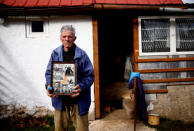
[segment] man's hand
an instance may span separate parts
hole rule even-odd
[[[79,95],[81,91],[81,87],[78,85],[77,84],[74,88],[73,92],[72,90],[73,94],[70,96],[73,98],[79,96]]]
[[[49,89],[50,85],[48,85],[47,88],[46,93],[48,94],[46,95],[52,98],[56,96],[57,95],[51,94],[49,93]]]

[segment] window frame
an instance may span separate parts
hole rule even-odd
[[[194,17],[190,16],[139,16],[138,19],[138,31],[139,39],[138,37],[139,41],[139,56],[144,56],[149,55],[147,56],[156,55],[179,55],[194,54],[194,51],[185,51],[177,52],[176,49],[176,22],[176,18],[194,18]],[[170,51],[168,52],[142,52],[142,47],[141,30],[141,20],[144,19],[169,19],[170,23]]]
[[[38,17],[40,16],[28,16],[30,17],[26,17],[26,37],[29,38],[33,38],[48,37],[49,35],[49,24],[48,17],[44,16]],[[43,32],[32,32],[32,21],[43,21]]]

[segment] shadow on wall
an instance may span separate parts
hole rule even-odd
[[[5,42],[4,44],[0,38],[0,60],[1,58],[0,65],[0,94],[1,92],[0,101],[0,105],[5,105],[13,103],[24,104],[26,104],[25,101],[30,101],[25,98],[32,97],[33,97],[33,94],[37,91],[35,90],[31,90],[29,89],[33,89],[33,83],[31,82],[30,81],[26,74],[19,65],[17,61],[14,59],[14,55],[12,54],[11,53],[9,49],[6,45]]]
[[[16,87],[16,83],[13,83],[15,82],[11,80],[6,77],[7,75],[11,75],[10,74],[6,69],[7,68],[4,68],[1,64],[0,66],[0,88],[1,86],[0,91],[0,95],[1,93],[0,100],[0,105],[4,103],[6,103],[2,98],[8,97],[6,98],[9,99],[14,99],[14,97],[13,97],[15,93],[13,92],[15,91],[11,90],[10,85],[14,87]],[[11,85],[6,84],[8,83]],[[10,95],[11,94],[13,95]]]

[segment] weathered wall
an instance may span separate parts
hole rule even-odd
[[[77,40],[74,42],[80,47],[86,51],[90,58],[93,64],[93,53],[92,18],[89,16],[49,16],[48,19],[49,23],[48,28],[48,37],[43,36],[35,38],[27,38],[26,36],[25,17],[17,17],[7,18],[4,24],[0,26],[0,95],[0,106],[3,106],[7,108],[7,105],[11,105],[7,109],[12,108],[13,105],[18,108],[21,107],[26,107],[27,109],[36,111],[36,107],[44,107],[47,109],[53,110],[50,99],[46,94],[45,89],[45,79],[44,75],[46,67],[52,51],[61,44],[59,37],[60,37],[60,30],[61,26],[67,24],[71,24],[75,26],[77,35]],[[94,112],[94,88],[92,85],[92,104],[90,112]]]
[[[152,94],[152,99],[154,107],[153,113],[158,113],[161,117],[165,117],[170,118],[176,120],[182,120],[188,122],[194,122],[194,86],[192,85],[185,85],[183,86],[167,86],[168,92],[167,94],[157,94],[155,98],[154,98]]]

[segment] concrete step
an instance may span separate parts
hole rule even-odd
[[[89,131],[134,131],[134,120],[105,120],[101,119],[103,120],[96,120],[91,122],[89,126]],[[156,129],[152,128],[149,127],[145,125],[141,122],[137,122],[136,125],[136,131],[156,131]]]
[[[89,130],[90,131],[133,131],[134,129],[134,120],[129,118],[128,117],[124,109],[117,109],[107,115],[103,118],[98,120],[92,121],[90,121]],[[136,125],[136,131],[157,131],[153,128],[150,128],[143,124],[145,123],[138,121]]]
[[[133,120],[97,120],[93,122],[92,122],[89,127],[89,131],[133,131]]]

